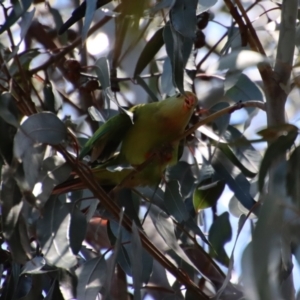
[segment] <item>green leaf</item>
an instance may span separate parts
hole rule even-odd
[[[107,264],[103,256],[99,256],[89,260],[83,264],[76,270],[76,274],[78,279],[77,290],[77,299],[96,299],[97,296],[101,288],[105,286],[107,270]]]
[[[47,145],[39,144],[33,147],[29,147],[25,152],[23,158],[23,164],[24,176],[27,183],[29,189],[32,190],[34,186],[38,180],[39,174],[43,160],[45,154],[46,146]]]
[[[242,71],[247,68],[250,67],[255,66],[261,63],[267,62],[267,63],[271,62],[269,58],[257,52],[248,50],[236,50],[227,55],[224,56],[220,59],[218,63],[214,64],[209,68],[207,72],[210,74],[214,74],[217,70],[224,70],[229,69],[231,72],[236,71]]]
[[[39,207],[43,207],[46,202],[51,194],[55,186],[66,181],[69,177],[72,170],[71,166],[65,162],[65,161],[62,157],[54,155],[45,159],[42,163],[38,177],[36,186],[34,188],[33,192],[37,199],[36,205]]]
[[[154,14],[160,10],[167,8],[169,8],[173,6],[176,0],[163,0],[161,1],[156,3],[155,6],[150,9],[150,14]]]
[[[55,115],[51,113],[47,112],[42,112],[30,116],[21,126],[18,131],[14,139],[14,153],[15,157],[22,160],[27,149],[33,146],[36,142],[40,143],[44,143],[52,145],[56,145],[60,143],[67,138],[67,129],[64,123]]]
[[[0,28],[0,34],[1,34],[13,25],[18,19],[24,15],[32,3],[32,0],[23,0],[19,1],[14,1],[14,4],[12,9],[8,17],[5,22]]]
[[[249,210],[245,208],[245,206],[239,201],[238,200],[235,195],[233,195],[229,202],[229,204],[228,206],[230,214],[238,218],[242,217],[240,216],[243,215],[247,215],[249,212]],[[257,184],[257,177],[256,177],[250,181],[250,196],[251,194],[254,200],[258,193]],[[250,219],[255,219],[258,217],[254,214],[252,213],[247,217]]]
[[[248,76],[242,73],[243,74],[240,74],[236,83],[232,86],[228,86],[228,85],[225,79],[225,89],[226,91],[225,96],[236,102],[243,101],[253,100],[262,101],[262,103],[265,99],[265,97],[261,89],[251,80],[250,80]],[[247,110],[252,109],[252,110],[255,108],[247,108]]]
[[[108,59],[104,57],[102,57],[98,59],[95,64],[95,70],[98,78],[101,84],[101,88],[105,93],[106,89],[110,87],[110,68]]]
[[[17,128],[19,127],[19,120],[18,122],[19,116],[18,112],[16,109],[14,100],[13,96],[9,93],[5,92],[0,95],[0,117],[7,123]]]
[[[245,176],[250,177],[255,176],[258,172],[262,157],[259,151],[256,150],[252,145],[239,130],[234,127],[229,125],[225,134],[224,137],[228,142],[229,151],[232,151],[236,159],[228,153],[224,152],[229,159],[242,171]],[[224,144],[221,145],[222,152],[223,151],[222,147]]]
[[[82,30],[81,36],[82,40],[82,44],[84,44],[87,37],[88,31],[92,22],[94,14],[96,10],[97,2],[97,0],[88,0],[90,1],[86,1],[85,17]]]
[[[111,290],[111,286],[113,281],[113,277],[115,273],[116,265],[117,260],[121,245],[122,239],[122,225],[121,225],[124,215],[124,209],[120,211],[119,221],[119,225],[118,230],[116,236],[112,237],[113,239],[114,251],[112,256],[110,260],[110,264],[107,269],[107,274],[106,283],[107,281],[106,288],[104,298],[107,298]],[[108,231],[111,228],[107,227]]]
[[[298,135],[298,129],[295,125],[293,130],[289,131],[286,135],[283,135],[278,138],[272,143],[269,146],[265,152],[265,154],[262,160],[260,169],[259,173],[258,186],[260,193],[263,189],[264,183],[264,180],[266,176],[269,169],[274,161],[280,156],[285,154],[287,150],[291,148],[294,143],[294,142]]]
[[[283,257],[283,246],[288,241],[282,236],[286,235],[286,226],[288,225],[284,220],[288,213],[285,209],[283,202],[282,195],[274,194],[264,195],[263,204],[261,208],[259,217],[252,235],[252,241],[248,246],[244,252],[242,260],[242,279],[246,286],[245,293],[248,299],[250,295],[257,299],[279,299],[283,297],[280,294],[280,285],[278,285],[280,273],[285,266],[285,262],[282,261]],[[276,280],[274,280],[271,274],[276,275]],[[290,249],[290,242],[287,247]]]
[[[218,175],[223,178],[229,187],[235,194],[237,198],[246,208],[250,210],[256,203],[252,197],[249,192],[250,187],[250,183],[240,171],[240,170],[235,167],[221,151],[217,149],[212,159],[212,165]]]
[[[191,39],[195,38],[195,31],[197,18],[196,17],[196,11],[198,0],[176,0],[174,5],[173,6],[170,11],[170,21],[175,30],[179,33],[184,37]]]
[[[286,186],[288,195],[290,196],[297,207],[300,208],[300,147],[298,146],[293,152],[288,162],[288,169],[286,181]]]
[[[243,101],[253,100],[265,102],[265,96],[259,86],[249,79],[250,78],[243,73],[233,79],[234,74],[233,76],[230,72],[229,79],[226,74],[225,86],[226,91],[225,96],[231,99],[236,102]],[[248,120],[244,123],[244,130],[248,128],[253,118],[258,112],[257,108],[252,107],[250,108],[245,108],[245,109],[249,116]]]
[[[191,216],[188,220],[183,222],[183,225],[194,233],[194,234],[199,236],[202,240],[204,242],[208,245],[211,246],[209,242],[206,237],[206,236],[202,231],[198,225],[192,217]]]
[[[194,175],[192,170],[193,166],[183,161],[179,161],[176,165],[168,168],[167,171],[167,175],[166,175],[169,180],[178,180],[178,181],[180,185],[180,191],[183,196],[183,198],[185,198],[192,194],[193,188],[195,184],[196,179]]]
[[[208,10],[210,7],[214,6],[217,2],[217,0],[199,0],[198,2],[199,8],[198,6],[197,12],[198,14]]]
[[[57,33],[63,24],[64,23],[61,15],[59,10],[54,8],[49,5],[49,11],[53,18],[54,19],[54,23]],[[67,41],[67,35],[63,35],[58,37],[60,42],[64,45],[66,45]]]
[[[13,159],[13,145],[14,137],[17,131],[19,124],[20,113],[17,108],[16,103],[10,93],[5,93],[0,96],[0,142],[1,140],[0,147],[0,158],[1,162],[5,161],[7,164],[11,164]]]
[[[23,14],[21,22],[19,22],[20,30],[21,28],[20,40],[18,44],[18,46],[19,46],[25,37],[27,33],[29,28],[31,25],[33,21],[33,19],[35,12],[35,8],[29,12],[26,12]]]
[[[112,244],[116,245],[118,250],[117,249],[116,259],[118,263],[126,274],[130,276],[132,276],[132,268],[129,254],[131,251],[131,245],[127,243],[129,242],[131,238],[131,234],[127,230],[114,220],[110,220],[109,222],[108,231],[109,237],[111,241]]]
[[[40,299],[43,288],[42,283],[42,277],[38,275],[24,275],[19,277],[17,285],[17,289],[15,291],[15,295],[19,295],[18,299],[25,300],[36,300]],[[13,299],[17,299],[14,296]]]
[[[25,51],[19,54],[18,53],[18,58],[22,67],[23,70],[29,70],[30,65],[31,61],[41,53],[39,49],[29,49]],[[11,64],[9,67],[9,72],[12,77],[18,73],[19,71],[19,66],[16,64]]]
[[[3,176],[3,182],[1,190],[1,204],[2,226],[3,235],[5,240],[9,247],[12,257],[15,262],[23,264],[27,261],[28,257],[26,252],[29,251],[29,239],[26,232],[19,230],[21,229],[20,225],[22,225],[24,230],[28,230],[23,219],[21,212],[23,204],[22,199],[22,195],[19,188],[14,179],[10,176],[9,172],[5,172]],[[28,240],[28,249],[24,248],[22,244],[22,239],[23,241]]]
[[[211,256],[216,258],[219,262],[226,266],[228,266],[229,260],[229,258],[224,248],[225,244],[231,240],[232,236],[232,231],[231,226],[229,220],[229,216],[228,212],[224,212],[224,213],[217,217],[217,219],[215,220],[210,228],[209,233],[209,240],[212,245],[212,249],[210,250],[210,254]]]
[[[190,56],[193,44],[193,40],[189,38],[183,36],[175,30],[171,24],[167,24],[164,28],[163,35],[164,41],[166,45],[166,50],[171,62],[172,68],[172,76],[174,84],[183,95],[185,90],[184,83],[184,69],[188,60]]]
[[[219,143],[218,147],[226,156],[234,165],[240,169],[245,176],[252,178],[255,176],[256,176],[256,172],[253,172],[250,168],[250,170],[246,167],[245,167],[240,159],[239,159],[228,145],[223,143]],[[243,151],[239,151],[240,154]],[[251,161],[248,162],[251,164]],[[251,168],[251,165],[250,166]]]
[[[123,270],[128,276],[132,276],[132,268],[130,260],[128,253],[132,249],[127,245],[121,245],[119,250],[118,252],[117,261],[120,266]],[[127,251],[127,248],[129,248],[129,251]],[[128,240],[127,241],[128,243]]]
[[[227,27],[228,32],[227,37],[227,41],[223,48],[222,48],[220,52],[222,55],[226,55],[229,51],[229,49],[234,50],[240,49],[242,43],[240,31],[239,27],[236,27],[234,23],[229,27]]]
[[[59,289],[58,281],[57,280],[53,280],[53,282],[48,292],[46,298],[45,296],[44,300],[64,300],[64,299]]]
[[[69,231],[70,246],[72,250],[73,254],[77,255],[79,252],[81,248],[82,243],[86,235],[87,225],[87,221],[85,215],[80,211],[76,205],[77,204],[69,204],[71,205],[70,210],[70,217],[71,215]]]
[[[69,233],[70,219],[70,215],[69,210],[65,204],[61,203],[57,196],[51,196],[47,202],[44,207],[43,216],[41,216],[37,223],[37,237],[39,242],[47,264],[59,267],[60,268],[69,269],[73,267],[77,264],[76,256],[72,254],[68,237]]]
[[[218,130],[218,134],[221,136],[225,133],[229,124],[230,120],[230,114],[225,114],[215,120],[214,122]],[[214,113],[218,111],[228,107],[229,105],[229,103],[225,102],[220,102],[214,105],[209,109],[211,113]]]
[[[148,187],[136,187],[135,190],[139,193],[144,197],[145,197],[153,204],[154,204],[167,213],[167,211],[164,202],[164,192],[161,188],[157,187],[155,188],[147,186]]]
[[[196,212],[215,205],[223,192],[223,191],[225,187],[225,181],[216,181],[212,182],[212,179],[208,179],[199,183],[194,192],[193,198],[193,202],[194,208]]]
[[[45,267],[46,263],[45,259],[41,256],[36,256],[31,260],[27,262],[26,263],[22,268],[22,270],[21,274],[42,274],[46,272],[41,270]]]
[[[50,112],[57,113],[58,111],[62,106],[62,102],[60,98],[58,97],[57,92],[55,96],[55,94],[50,81],[49,83],[46,83],[43,88],[44,99],[45,107],[46,105],[46,110],[49,110]]]
[[[163,34],[163,27],[158,30],[155,33],[151,38],[146,44],[140,55],[135,68],[134,75],[133,77],[136,78],[145,68],[154,58],[157,53],[163,45],[164,43]]]
[[[59,288],[62,295],[64,299],[75,299],[76,297],[76,292],[77,280],[76,276],[73,272],[67,271],[69,270],[60,269],[59,272]]]
[[[282,136],[287,135],[287,133],[297,131],[297,127],[294,126],[296,125],[286,123],[284,124],[274,125],[258,131],[257,134],[267,141],[273,141],[279,137]]]
[[[170,214],[179,222],[185,221],[189,219],[189,214],[187,210],[181,194],[180,191],[180,186],[178,182],[179,181],[172,180],[166,184],[166,189],[164,198],[164,202],[167,209],[169,213]]]
[[[156,95],[148,85],[145,81],[144,79],[139,76],[136,76],[135,81],[136,79],[137,84],[139,84],[146,92],[149,96],[151,100],[151,102],[157,102],[159,101]]]
[[[159,234],[163,239],[170,249],[172,249],[178,256],[180,258],[185,261],[188,265],[192,266],[194,269],[198,271],[197,269],[179,245],[174,231],[174,225],[170,217],[157,207],[153,204],[150,208],[149,214],[156,229]]]
[[[119,207],[121,207],[125,210],[125,214],[140,228],[142,227],[138,214],[139,210],[139,200],[135,197],[133,197],[131,189],[127,189],[123,188],[125,189],[120,190],[116,196],[115,197],[116,202],[118,203]]]
[[[136,226],[134,222],[132,226],[132,231],[131,242],[132,250],[129,256],[131,261],[132,271],[133,284],[134,292],[134,299],[141,300],[141,292],[142,284],[141,280],[142,274],[142,267],[143,263],[142,256],[142,246],[137,226]]]
[[[172,67],[171,62],[169,57],[166,57],[164,61],[163,67],[163,71],[161,77],[161,93],[166,94],[171,96],[176,94],[176,90],[174,84],[173,85],[172,71]]]

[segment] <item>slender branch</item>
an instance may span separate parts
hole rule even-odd
[[[197,71],[200,67],[208,57],[210,54],[214,52],[217,47],[226,36],[227,36],[228,32],[225,32],[221,38],[213,45],[201,60],[197,65]],[[246,12],[250,11],[255,5],[261,1],[262,0],[257,0],[249,6],[246,10]],[[237,23],[234,19],[233,26]]]
[[[266,55],[263,47],[262,46],[258,37],[247,14],[247,13],[244,8],[240,2],[240,0],[235,0],[236,3],[238,7],[241,12],[243,17],[245,20],[249,31],[253,40],[254,44],[257,49],[258,52],[265,56]]]
[[[190,128],[186,130],[183,134],[178,137],[175,141],[178,141],[184,138],[194,132],[198,128],[203,125],[210,123],[214,121],[218,118],[224,115],[233,113],[235,111],[243,108],[252,107],[258,108],[265,111],[266,107],[264,102],[258,101],[253,100],[253,101],[240,102],[231,106],[227,107],[216,112],[206,117],[198,122]]]
[[[90,173],[82,163],[78,163],[78,161],[73,157],[61,146],[57,146],[57,150],[62,153],[68,163],[69,163],[80,178],[97,198],[101,201],[102,204],[118,221],[120,208],[105,192],[95,178],[90,176]],[[198,299],[208,300],[209,299],[199,288],[188,276],[188,275],[179,268],[176,267],[170,260],[166,258],[164,254],[158,250],[148,238],[145,233],[139,230],[140,237],[144,248],[164,267],[172,274],[183,284],[188,288],[195,292],[199,297]],[[131,232],[132,220],[128,218],[125,214],[122,221],[124,228]]]
[[[45,62],[39,66],[30,70],[29,69],[28,75],[32,75],[51,66],[54,63],[59,61],[60,60],[67,54],[82,43],[82,41],[81,37],[78,37],[73,43],[66,47],[57,54],[52,56]],[[98,22],[92,27],[91,28],[88,33],[87,36],[88,37],[98,30],[100,28],[109,21],[113,17],[109,16],[105,16],[103,19]]]

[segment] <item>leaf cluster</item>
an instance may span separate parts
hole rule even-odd
[[[273,58],[265,55],[268,45],[264,39],[260,42],[243,6],[237,1],[238,11],[226,0],[220,9],[228,9],[232,24],[220,40],[211,45],[208,37],[209,25],[219,22],[218,16],[210,12],[217,1],[163,0],[156,3],[147,0],[119,1],[93,0],[84,2],[71,14],[73,5],[65,12],[40,1],[16,0],[10,5],[0,3],[5,18],[0,30],[0,110],[1,230],[0,269],[2,276],[0,299],[122,299],[126,296],[141,300],[150,295],[153,299],[171,298],[186,299],[279,299],[283,292],[279,287],[290,275],[293,267],[292,256],[299,262],[299,162],[298,127],[281,122],[258,132],[259,140],[251,140],[243,134],[253,123],[253,119],[260,109],[270,111],[270,95],[282,94],[298,84],[295,78],[288,88],[286,81],[275,86],[270,84]],[[90,165],[78,155],[87,138],[87,132],[94,132],[100,124],[134,104],[154,102],[184,91],[194,91],[201,101],[181,141],[181,153],[177,165],[167,168],[160,186],[125,189],[120,186],[111,188],[100,186],[90,169]],[[250,223],[252,240],[243,252],[242,275],[237,283],[229,282],[235,266],[234,253],[241,231]],[[110,47],[106,54],[92,55],[88,43],[99,30],[107,34]],[[85,189],[72,191],[66,194],[53,195],[54,188],[75,175],[85,184]],[[220,212],[222,200],[229,188],[233,195],[225,212]],[[253,80],[245,71],[256,67],[261,73],[262,82]],[[245,112],[242,122],[234,122],[231,117],[237,110]],[[256,146],[256,142],[268,142],[267,150],[261,152]],[[239,218],[237,229],[231,224],[234,217]],[[281,10],[281,5],[273,4],[271,10]],[[215,64],[210,59],[214,54],[219,58]],[[207,83],[209,92],[205,95],[202,91]],[[70,29],[71,24],[77,24],[78,30]],[[227,246],[229,242],[234,245],[229,253]],[[259,1],[255,1],[249,9],[257,7]],[[263,27],[273,22],[269,17]],[[262,14],[269,16],[266,8]],[[168,280],[172,273],[174,281]]]

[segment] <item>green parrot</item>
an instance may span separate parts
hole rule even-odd
[[[196,96],[191,92],[186,92],[185,95],[181,95],[168,98],[162,101],[153,103],[137,105],[128,110],[133,117],[131,119],[126,113],[122,113],[113,117],[99,127],[95,133],[87,142],[80,153],[79,158],[81,159],[90,153],[92,162],[100,160],[101,162],[98,166],[92,169],[93,174],[99,181],[101,185],[116,185],[121,184],[125,187],[130,188],[137,186],[154,185],[158,184],[161,180],[166,167],[177,164],[179,143],[178,138],[184,131],[191,117],[198,102]],[[76,189],[81,189],[85,187],[79,181],[71,187],[57,186],[56,191],[60,193]],[[134,169],[148,160],[150,160],[148,164],[146,163],[145,167],[134,173]],[[116,154],[115,153],[120,144],[120,152]],[[131,178],[128,174],[132,174]]]

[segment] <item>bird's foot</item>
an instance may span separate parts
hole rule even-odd
[[[160,162],[165,163],[169,162],[172,159],[173,155],[173,151],[174,149],[172,145],[171,144],[168,144],[164,145],[158,149],[154,150],[147,154],[146,159],[147,159],[154,156],[157,157]]]

